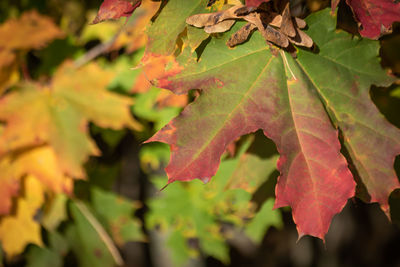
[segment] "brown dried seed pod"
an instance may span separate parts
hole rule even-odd
[[[240,29],[230,37],[231,38],[227,41],[227,45],[230,47],[233,47],[246,41],[249,37],[252,32],[257,28],[254,24],[250,23],[248,23]]]

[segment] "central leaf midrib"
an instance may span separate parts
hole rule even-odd
[[[312,191],[315,199],[318,206],[318,212],[319,224],[320,228],[323,228],[323,224],[321,220],[322,216],[321,215],[321,209],[319,205],[319,199],[318,197],[319,195],[316,189],[312,167],[311,167],[307,157],[303,150],[303,146],[298,130],[296,120],[294,115],[295,113],[293,110],[293,102],[290,91],[289,84],[288,85],[289,80],[287,79],[286,81],[288,97],[288,101],[290,112],[294,126],[294,128],[299,145],[300,149],[300,152],[303,156],[305,160],[310,177],[313,190]],[[287,76],[287,72],[286,68],[289,68],[284,64],[286,74]],[[286,55],[283,53],[281,53],[281,56],[283,57]]]

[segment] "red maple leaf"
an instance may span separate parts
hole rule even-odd
[[[390,33],[393,22],[400,21],[400,3],[392,0],[346,0],[347,3],[351,8],[354,14],[356,20],[360,23],[360,27],[359,31],[362,36],[373,39],[378,39],[382,35],[386,33]],[[332,9],[336,8],[340,0],[333,0],[332,3]]]
[[[135,10],[135,9],[141,5],[141,0],[104,0],[104,1],[101,5],[97,15],[95,19],[94,19],[92,23],[95,24],[99,23],[105,20],[112,19],[117,19],[121,17],[130,17]]]

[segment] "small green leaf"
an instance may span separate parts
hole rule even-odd
[[[70,246],[77,257],[81,267],[103,266],[106,267],[117,265],[122,265],[123,261],[118,251],[110,237],[101,225],[88,209],[85,204],[76,201],[72,201],[69,206],[72,217],[75,223],[67,228],[66,237]]]

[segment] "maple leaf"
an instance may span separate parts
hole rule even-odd
[[[42,247],[41,231],[40,226],[33,218],[38,210],[41,206],[44,200],[43,193],[43,189],[40,182],[33,176],[27,176],[25,179],[25,195],[17,200],[17,209],[16,214],[3,217],[0,223],[0,239],[2,247],[7,254],[7,257],[10,259],[19,254],[22,253],[26,245],[30,243],[36,244]]]
[[[57,38],[63,38],[64,34],[54,23],[49,17],[41,15],[35,10],[23,13],[19,19],[10,19],[8,20],[0,26],[0,50],[2,48],[8,50],[25,50],[42,48],[45,44]]]
[[[142,0],[104,0],[100,7],[97,15],[93,21],[92,24],[96,24],[106,20],[113,19],[117,19],[121,17],[125,17],[129,18],[135,10],[137,8],[141,5]]]
[[[229,50],[224,44],[228,38],[212,39],[203,52],[199,61],[189,59],[185,52],[176,59],[180,65],[176,75],[160,79],[158,85],[179,94],[195,88],[204,92],[176,118],[147,141],[159,141],[167,143],[171,146],[171,159],[166,169],[169,183],[177,180],[188,181],[196,178],[207,181],[215,174],[226,146],[239,136],[262,129],[265,135],[274,141],[280,153],[278,168],[281,174],[276,187],[276,207],[291,206],[300,237],[306,234],[323,238],[334,215],[341,211],[348,199],[354,196],[355,184],[344,157],[340,152],[341,147],[338,137],[338,129],[343,136],[343,143],[371,197],[370,202],[379,202],[384,211],[388,211],[388,195],[400,185],[393,169],[394,158],[400,151],[400,131],[385,120],[368,97],[371,84],[386,86],[394,81],[381,68],[377,57],[379,44],[373,41],[355,38],[344,32],[336,31],[335,17],[330,16],[328,9],[309,16],[306,21],[310,26],[306,33],[311,36],[319,49],[318,53],[299,49],[297,60],[281,50],[275,57],[257,33],[245,44]],[[232,31],[237,30],[240,25],[235,25]]]
[[[130,98],[108,92],[104,87],[111,81],[112,75],[108,72],[102,70],[94,63],[76,71],[71,64],[66,64],[55,73],[50,87],[43,87],[37,84],[28,84],[19,91],[8,94],[0,100],[0,119],[4,121],[6,125],[0,139],[0,155],[29,147],[47,144],[54,148],[60,167],[65,174],[71,177],[84,177],[82,165],[88,156],[98,154],[97,149],[89,137],[87,127],[88,121],[94,122],[101,127],[119,129],[126,126],[136,129],[141,127],[135,122],[130,114],[129,107],[132,103]]]
[[[359,30],[360,34],[364,37],[367,37],[373,39],[377,39],[384,34],[390,33],[392,26],[393,22],[400,21],[400,4],[398,1],[386,0],[346,0],[346,2],[351,8],[355,16],[355,19],[360,23]],[[332,3],[332,10],[336,9],[337,6],[340,0],[333,0]]]

